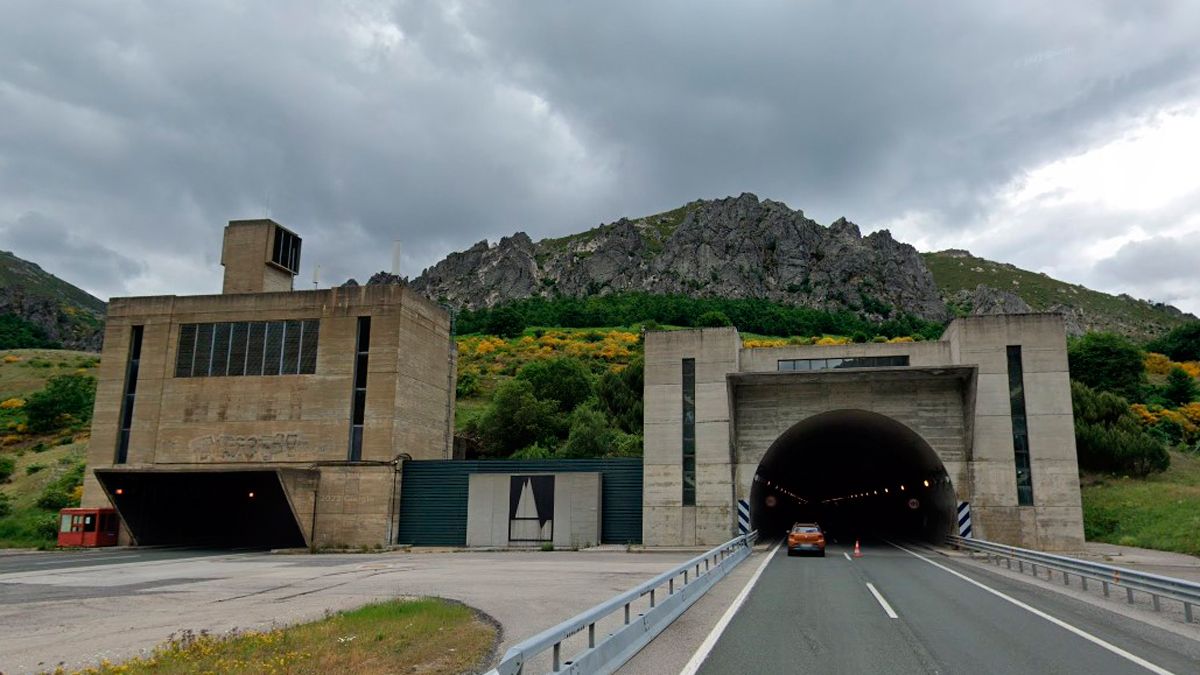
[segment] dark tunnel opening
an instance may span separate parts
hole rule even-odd
[[[305,546],[305,540],[277,473],[273,471],[147,471],[97,470],[95,474],[111,498],[117,511],[139,545],[175,545],[211,548],[288,548]]]
[[[780,536],[796,522],[817,522],[831,539],[845,541],[866,537],[915,538],[937,541],[949,533],[954,522],[955,493],[943,465],[931,447],[914,431],[887,416],[863,410],[840,410],[813,416],[793,426],[771,445],[754,475],[750,498],[752,526],[767,536]]]

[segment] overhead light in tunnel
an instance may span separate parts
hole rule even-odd
[[[905,486],[904,485],[900,485],[900,490],[903,491],[905,490]]]
[[[927,479],[926,478],[923,482],[925,487],[929,487],[930,485],[930,481]]]
[[[886,488],[884,490],[885,493],[888,493],[890,489]]]
[[[255,497],[255,493],[252,491],[248,493],[248,497],[250,498],[254,498]]]
[[[124,493],[123,488],[116,488],[113,492],[117,495],[121,495]]]

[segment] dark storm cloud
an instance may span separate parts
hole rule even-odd
[[[319,262],[326,283],[388,267],[392,239],[402,239],[409,275],[455,248],[522,229],[541,237],[745,190],[787,202],[826,222],[842,213],[868,227],[912,211],[927,214],[920,227],[945,233],[977,221],[998,188],[1024,168],[1076,151],[1149,112],[1197,93],[1196,3],[931,3],[782,2],[774,3],[326,3],[228,2],[73,3],[9,2],[0,17],[0,224],[34,213],[116,253],[108,266],[48,268],[98,294],[211,291],[219,285],[219,229],[227,219],[271,214],[306,237],[305,276]],[[32,259],[41,249],[22,250],[6,228],[0,246]]]

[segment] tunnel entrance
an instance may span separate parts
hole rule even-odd
[[[179,545],[222,548],[244,547],[259,548],[285,548],[306,546],[306,542],[277,471],[269,470],[195,471],[146,471],[111,469],[94,471],[138,545]]]
[[[753,479],[750,497],[752,526],[768,536],[782,535],[794,522],[819,522],[831,538],[852,539],[873,536],[938,540],[950,532],[954,519],[955,498],[950,479],[938,455],[917,433],[893,419],[877,413],[857,409],[826,412],[798,422],[779,437],[766,452]]]

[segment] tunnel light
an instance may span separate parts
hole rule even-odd
[[[930,485],[930,481],[927,479],[923,481],[925,487],[929,487]]]
[[[885,493],[888,493],[890,489],[886,488],[884,490]]]
[[[904,485],[900,485],[900,490],[903,491],[905,490],[905,486]]]
[[[114,491],[116,495],[121,495],[124,493],[123,488],[116,488]]]
[[[254,498],[255,497],[255,493],[252,491],[248,493],[248,497],[250,498]]]

